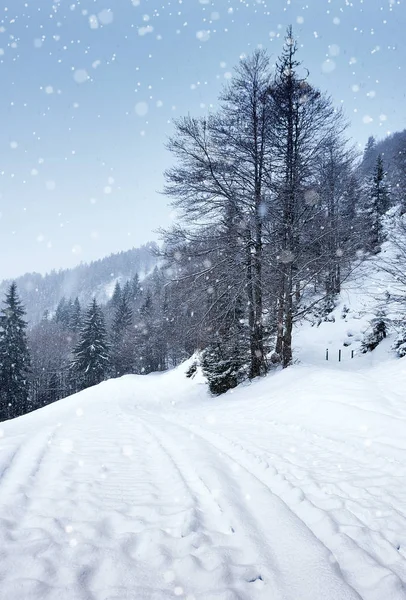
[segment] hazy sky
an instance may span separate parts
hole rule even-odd
[[[164,146],[173,118],[188,113],[200,115],[215,106],[218,94],[241,55],[249,53],[259,45],[268,49],[274,59],[281,50],[285,28],[292,22],[301,47],[300,57],[310,72],[310,81],[331,94],[336,104],[343,103],[355,141],[363,146],[370,134],[380,137],[405,128],[406,85],[405,0],[7,0],[0,0],[0,72],[1,76],[0,179],[0,278],[17,276],[28,271],[44,272],[53,268],[70,266],[138,245],[156,237],[153,231],[173,218],[165,197],[158,193],[163,184],[162,172],[172,161]]]

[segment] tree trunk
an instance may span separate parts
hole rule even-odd
[[[285,297],[285,323],[283,341],[283,348],[282,363],[284,369],[292,364],[292,341],[293,319],[292,277],[292,267],[290,264],[288,275],[288,284]]]

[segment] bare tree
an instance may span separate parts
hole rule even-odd
[[[242,60],[230,85],[223,93],[221,111],[207,119],[199,120],[188,117],[176,122],[176,133],[169,143],[169,148],[178,160],[178,165],[166,173],[168,183],[164,191],[174,199],[173,205],[180,210],[184,228],[165,235],[174,257],[185,252],[201,259],[192,275],[195,281],[207,286],[211,292],[205,316],[221,318],[225,313],[218,309],[227,297],[227,305],[239,303],[242,294],[246,295],[249,329],[250,363],[250,376],[255,377],[265,372],[265,359],[263,325],[263,223],[266,210],[266,190],[270,180],[270,140],[268,132],[272,116],[269,91],[270,85],[268,59],[265,53],[258,51],[250,58]]]

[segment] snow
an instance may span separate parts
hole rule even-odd
[[[170,372],[145,376],[127,376],[106,382],[16,420],[0,424],[0,564],[1,598],[20,600],[156,600],[176,598],[195,600],[402,600],[406,598],[406,408],[403,394],[406,384],[406,359],[395,360],[389,337],[372,353],[361,355],[358,347],[377,309],[377,289],[372,277],[372,263],[366,262],[354,280],[346,282],[334,312],[318,326],[309,321],[296,325],[295,366],[283,371],[277,369],[265,378],[242,385],[217,399],[209,396],[200,368],[192,380],[184,376],[194,358]],[[381,281],[381,297],[389,283]]]
[[[369,355],[341,362],[325,361],[319,352],[329,339],[337,345],[344,329],[343,320],[301,329],[298,337],[309,346],[308,361],[250,384],[246,384],[220,398],[210,398],[200,373],[192,380],[186,378],[187,363],[165,374],[126,377],[109,381],[18,419],[0,425],[0,572],[2,597],[17,600],[131,600],[178,598],[213,600],[299,600],[400,600],[406,598],[406,407],[402,394],[406,381],[405,359],[393,360],[388,353],[390,342],[377,349],[380,365],[372,364]]]

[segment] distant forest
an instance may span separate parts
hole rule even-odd
[[[28,273],[15,280],[22,300],[26,308],[28,321],[32,325],[38,322],[43,317],[45,310],[51,315],[55,310],[60,300],[78,297],[83,304],[88,304],[94,296],[102,303],[106,302],[111,296],[116,281],[125,281],[136,274],[142,278],[153,270],[158,261],[157,256],[157,245],[152,242],[143,246],[114,254],[99,260],[94,261],[89,264],[83,264],[71,269],[55,270],[43,276],[37,273]],[[4,280],[0,284],[0,295],[4,295],[12,281]]]

